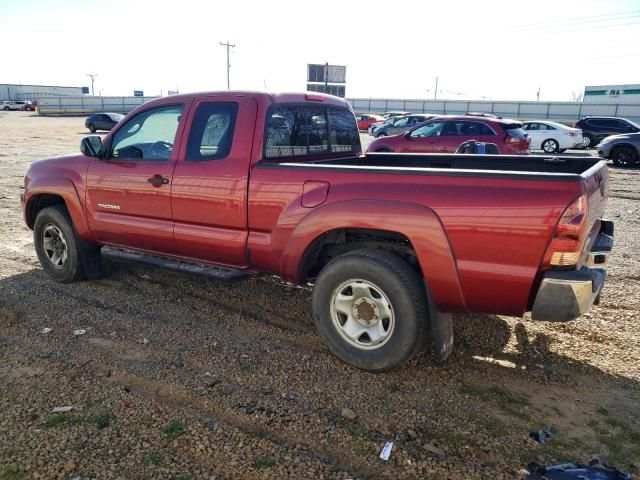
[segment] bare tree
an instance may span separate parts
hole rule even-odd
[[[572,91],[571,96],[571,101],[574,102],[578,103],[583,101],[583,92],[582,90],[578,90],[576,91]]]

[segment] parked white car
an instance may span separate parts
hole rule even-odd
[[[0,107],[5,111],[14,110],[23,110],[32,111],[36,109],[31,102],[27,101],[3,101]]]
[[[546,153],[560,153],[568,149],[583,147],[583,139],[582,130],[570,127],[556,122],[548,121],[529,121],[523,123],[523,128],[531,139],[530,150],[542,150]]]

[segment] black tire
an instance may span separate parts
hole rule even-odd
[[[5,111],[9,111],[11,109],[7,106],[6,106],[2,109]]]
[[[615,165],[624,167],[628,167],[633,166],[638,163],[639,159],[638,153],[634,147],[627,145],[622,145],[614,148],[611,152],[610,157]]]
[[[375,138],[385,137],[388,135],[384,132],[381,132],[374,135]]]
[[[384,152],[389,153],[393,151],[388,148],[384,147],[383,147],[376,149],[375,152]]]
[[[91,133],[95,133],[96,132],[96,128],[94,124],[92,123],[91,122],[88,126],[88,128]]]
[[[584,148],[587,148],[585,149],[594,148],[595,146],[595,140],[593,136],[589,134],[583,134]]]
[[[47,274],[59,283],[68,283],[81,280],[86,277],[83,266],[79,246],[79,239],[65,205],[54,205],[45,208],[39,212],[36,218],[34,228],[34,240],[36,252],[41,265]],[[57,266],[52,258],[53,254],[45,246],[45,236],[47,240],[56,236],[49,233],[56,230],[62,234],[66,252],[66,260]]]
[[[553,139],[545,139],[541,144],[541,149],[546,153],[558,153],[559,151],[559,145],[557,141]]]
[[[567,149],[561,149],[560,148],[559,153],[564,153]]]
[[[396,368],[409,360],[424,346],[427,337],[428,313],[426,294],[424,285],[418,273],[399,257],[394,254],[381,250],[363,249],[344,254],[330,261],[321,271],[316,280],[312,293],[313,312],[317,330],[323,338],[334,355],[343,361],[360,369],[377,372]],[[373,290],[365,285],[365,290],[373,294],[378,288],[380,304],[386,305],[391,313],[391,319],[387,318],[388,332],[384,341],[377,346],[370,347],[354,345],[354,340],[349,341],[339,330],[340,314],[336,314],[333,306],[339,295],[344,295],[345,290],[337,291],[349,282],[364,285],[363,281],[373,285]],[[355,317],[361,320],[352,319],[353,324],[361,328],[362,322],[372,322],[371,317],[367,320],[357,316],[356,312],[360,313],[360,307],[355,304],[363,299],[359,296],[352,307]],[[373,326],[385,320],[383,311],[379,317],[373,316]],[[362,335],[369,335],[363,332],[357,340],[362,340]],[[355,298],[356,292],[352,290],[351,295]],[[346,286],[347,292],[352,287]]]

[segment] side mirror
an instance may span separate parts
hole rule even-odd
[[[80,147],[81,153],[86,156],[95,157],[100,157],[102,153],[102,142],[101,137],[97,136],[89,136],[82,139]]]

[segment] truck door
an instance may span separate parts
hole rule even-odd
[[[114,133],[103,159],[92,159],[87,172],[86,208],[90,229],[100,243],[163,253],[171,253],[175,251],[170,193],[172,176],[177,156],[178,144],[184,124],[183,114],[188,110],[188,104],[180,103],[154,107],[140,112],[119,127]]]
[[[174,173],[171,198],[174,223],[174,236],[178,254],[185,257],[238,267],[248,266],[246,250],[248,233],[247,210],[247,193],[249,169],[257,109],[256,99],[238,96],[232,97],[226,95],[219,97],[213,96],[200,99],[193,106]]]

